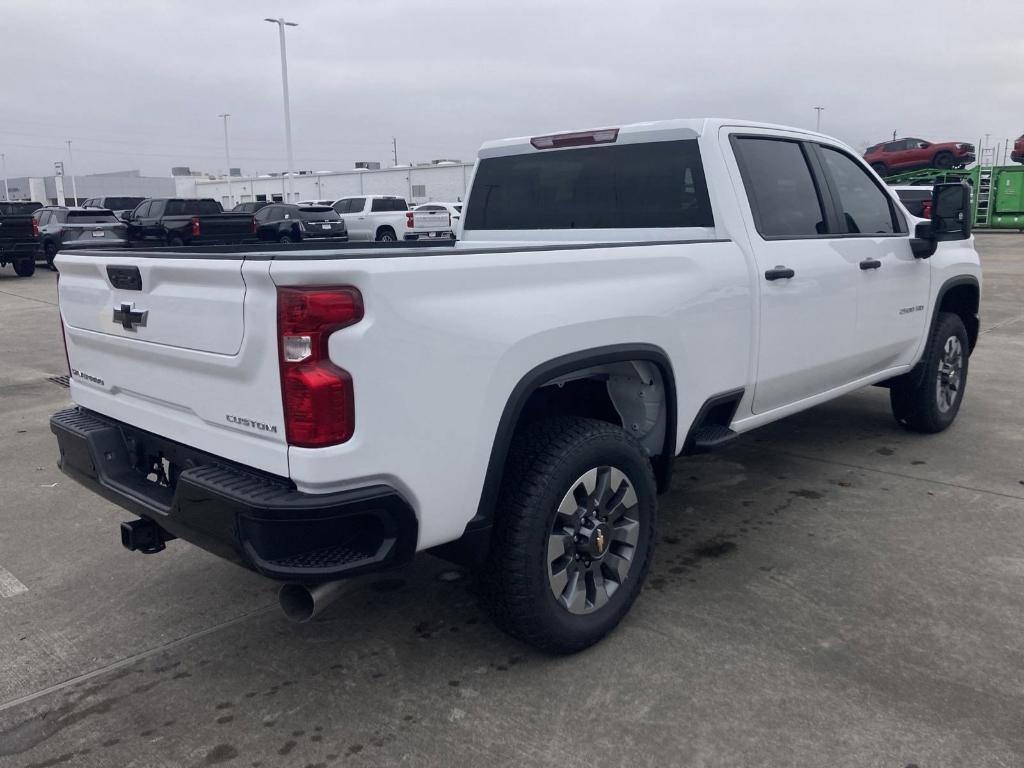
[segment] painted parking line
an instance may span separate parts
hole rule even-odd
[[[0,565],[0,598],[7,598],[28,591],[27,587],[11,573]]]

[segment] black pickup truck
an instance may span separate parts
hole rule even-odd
[[[255,241],[256,237],[253,215],[245,213],[224,212],[220,203],[212,199],[158,199],[145,200],[123,219],[127,227],[127,240],[129,245],[167,245],[232,244]]]
[[[38,247],[37,231],[34,225],[33,211],[41,207],[41,204],[32,202],[0,201],[0,268],[12,263],[17,275],[24,277],[31,276],[35,270],[35,257]]]

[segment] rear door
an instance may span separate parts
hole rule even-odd
[[[372,240],[372,225],[365,211],[367,200],[362,197],[344,199],[335,204],[335,208],[346,222],[350,240]]]
[[[799,137],[782,137],[753,130],[729,135],[734,164],[729,168],[750,204],[744,211],[757,270],[756,280],[760,293],[759,343],[753,411],[761,414],[837,388],[853,379],[855,366],[850,363],[857,350],[856,334],[858,267],[836,239],[836,222],[828,192],[823,186],[814,154]],[[723,127],[723,139],[730,132]]]

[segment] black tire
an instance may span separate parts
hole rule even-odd
[[[31,277],[35,271],[35,262],[33,258],[29,258],[25,259],[20,259],[14,262],[13,264],[16,274],[20,277]]]
[[[181,247],[185,245],[183,238],[179,235],[173,235],[168,238],[168,245],[174,247]]]
[[[278,242],[282,244],[289,244],[293,242],[292,237],[287,234],[283,234],[278,237]]]
[[[601,640],[622,620],[640,591],[652,558],[656,517],[656,484],[648,457],[636,439],[614,424],[592,419],[565,417],[539,421],[518,433],[510,449],[496,514],[491,547],[483,573],[492,612],[499,626],[518,639],[550,653],[565,654],[577,652]],[[560,526],[568,519],[578,521],[593,505],[593,523],[589,545]],[[560,538],[564,552],[551,561],[550,540]],[[592,474],[597,479],[594,492],[587,498],[583,480]],[[623,531],[638,523],[632,546],[623,540]],[[565,587],[556,598],[557,570],[564,568]],[[601,600],[597,599],[596,575],[582,570],[596,568],[601,578]],[[567,516],[559,513],[558,508],[567,499],[574,512]],[[634,506],[621,503],[628,500],[628,485],[637,494]],[[578,596],[582,585],[584,597],[579,604],[565,596]],[[624,576],[611,576],[626,561]],[[616,480],[615,471],[621,472],[624,480]],[[608,535],[596,536],[598,527]]]
[[[950,313],[940,313],[934,331],[929,339],[921,362],[914,370],[893,382],[890,388],[890,402],[894,416],[899,423],[909,430],[924,433],[938,433],[949,427],[955,419],[963,399],[968,373],[969,347],[967,331],[960,316]],[[954,367],[949,364],[951,348],[959,351],[960,364]],[[940,372],[940,363],[944,372],[956,367],[955,374]],[[946,388],[941,383],[944,376]],[[944,392],[952,395],[948,399]]]
[[[376,234],[376,241],[381,242],[397,242],[397,237],[393,229],[389,227],[381,227]]]
[[[944,151],[936,154],[933,160],[933,164],[935,168],[946,170],[953,168],[955,160],[951,152]]]
[[[883,163],[873,163],[871,166],[874,171],[880,176],[884,178],[889,172],[887,165]]]
[[[47,241],[44,245],[44,253],[47,265],[51,270],[55,270],[54,262],[58,249],[56,245],[53,241]]]

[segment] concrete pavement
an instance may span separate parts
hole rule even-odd
[[[67,403],[67,390],[46,380],[65,371],[51,273],[21,280],[0,269],[0,705],[0,766],[535,766],[965,766],[1024,766],[1024,266],[1024,236],[979,235],[986,279],[980,345],[972,358],[966,400],[954,428],[937,436],[904,433],[891,419],[885,390],[865,390],[750,434],[724,453],[679,461],[672,491],[661,499],[659,546],[647,587],[621,628],[599,646],[572,658],[542,657],[496,631],[483,611],[470,577],[442,561],[425,556],[401,571],[362,579],[318,621],[290,626],[277,611],[274,584],[177,541],[156,557],[128,553],[120,547],[116,525],[130,516],[74,485],[58,471],[47,416]]]

